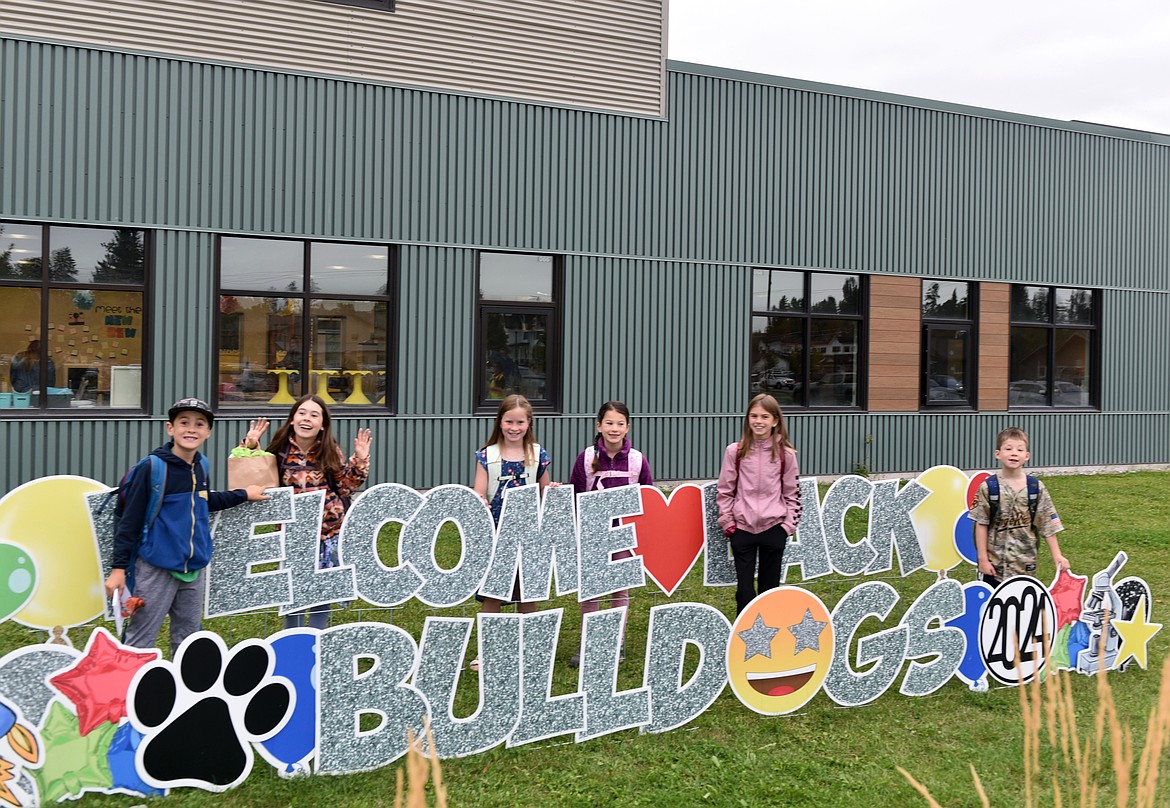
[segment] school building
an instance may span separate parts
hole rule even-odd
[[[473,480],[472,452],[486,440],[500,396],[520,391],[537,407],[536,433],[564,480],[603,400],[623,399],[635,414],[632,436],[660,480],[714,477],[722,447],[738,437],[747,400],[762,390],[782,402],[806,474],[913,472],[938,464],[988,468],[997,430],[1017,424],[1033,434],[1033,466],[1136,467],[1170,462],[1170,393],[1165,325],[1170,319],[1170,136],[666,61],[667,0],[181,0],[7,0],[0,24],[0,443],[0,491],[47,474],[80,474],[113,484],[136,459],[164,440],[165,411],[176,398],[198,394],[218,411],[209,450],[215,475],[251,417],[283,418],[293,397],[310,390],[329,396],[343,446],[366,424],[374,431],[372,480],[422,487]]]

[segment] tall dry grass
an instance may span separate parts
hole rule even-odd
[[[428,808],[426,783],[433,778],[434,808],[447,808],[446,790],[442,780],[441,767],[438,756],[425,754],[421,738],[416,738],[412,730],[407,730],[408,749],[405,759],[406,781],[404,786],[403,766],[398,767],[396,778],[395,808]],[[434,742],[429,723],[424,720],[427,748],[434,750]]]
[[[1157,801],[1159,773],[1170,745],[1170,659],[1163,665],[1158,700],[1149,714],[1141,757],[1136,759],[1134,733],[1120,721],[1107,674],[1103,671],[1097,675],[1098,706],[1091,736],[1081,739],[1077,726],[1069,672],[1038,677],[1029,684],[1018,687],[1024,730],[1023,745],[1024,767],[1024,805],[1028,808],[1038,805],[1094,807],[1101,803],[1101,784],[1111,769],[1116,789],[1116,803],[1118,807],[1153,808]],[[899,771],[931,806],[940,806],[926,787],[899,766]],[[984,807],[990,808],[990,803],[974,765],[971,772],[975,789]],[[1075,783],[1075,791],[1067,794],[1062,784]],[[1044,780],[1050,778],[1050,792],[1044,793]]]

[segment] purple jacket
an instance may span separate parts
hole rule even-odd
[[[717,485],[718,522],[725,529],[731,525],[757,535],[779,523],[790,537],[799,521],[801,512],[798,476],[799,472],[795,450],[785,449],[780,460],[773,460],[771,440],[753,441],[747,454],[737,463],[738,443],[733,443],[726,448]]]
[[[603,439],[599,436],[594,446],[599,458],[599,471],[627,471],[629,467],[628,462],[631,443],[628,438],[624,439],[623,448],[612,458],[607,454]],[[586,493],[587,475],[585,464],[585,451],[582,451],[576,459],[570,477],[570,481],[576,494]],[[637,485],[654,485],[648,460],[643,456],[641,469],[638,476]],[[597,488],[612,488],[630,484],[628,480],[618,478],[608,477],[599,480]]]

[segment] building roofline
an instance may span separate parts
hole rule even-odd
[[[873,101],[969,116],[1115,138],[1141,141],[1170,146],[1170,134],[1077,120],[1068,121],[874,90],[858,88],[729,68],[672,60],[667,60],[667,72],[703,76],[855,99]]]

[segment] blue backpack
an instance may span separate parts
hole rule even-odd
[[[996,525],[1000,500],[1000,487],[997,475],[990,475],[986,481],[988,490],[989,510],[989,527],[993,529]],[[1030,523],[1035,521],[1040,491],[1039,479],[1031,475],[1026,475],[1026,481],[1028,504],[1031,519]]]
[[[140,543],[146,539],[150,529],[160,513],[166,486],[167,469],[165,461],[156,455],[151,454],[141,460],[125,474],[117,488],[109,492],[96,513],[100,515],[111,499],[116,498],[113,514],[114,533],[116,537],[119,524],[124,514],[127,490],[136,473],[149,464],[150,482],[147,507],[144,516]],[[136,545],[126,571],[127,587],[133,592],[133,578],[137,549]],[[209,463],[207,457],[200,454],[200,461],[205,478],[209,479]]]

